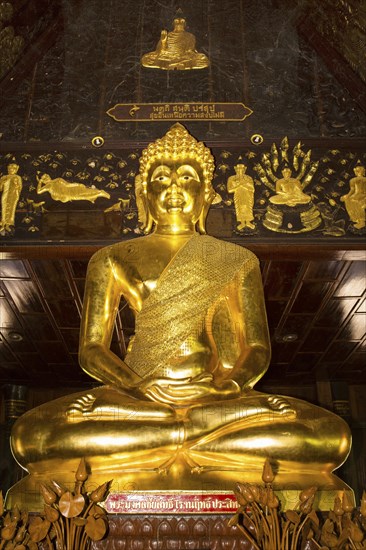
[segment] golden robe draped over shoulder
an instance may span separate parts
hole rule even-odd
[[[144,302],[142,310],[137,314],[135,336],[125,359],[129,367],[142,377],[150,376],[158,371],[163,372],[168,359],[175,356],[183,342],[192,334],[198,334],[202,329],[205,317],[208,310],[220,296],[223,290],[236,276],[240,275],[244,278],[258,264],[258,260],[254,254],[245,248],[218,240],[209,236],[193,236],[177,253],[162,273],[156,287]]]

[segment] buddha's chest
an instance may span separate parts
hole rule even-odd
[[[169,263],[170,262],[163,262],[156,259],[152,261],[148,269],[145,265],[140,267],[136,272],[135,283],[137,291],[138,290],[140,298],[143,300],[147,298],[150,293],[155,289],[162,274]]]
[[[156,249],[154,250],[142,251],[130,262],[128,266],[124,266],[124,272],[126,275],[125,285],[126,283],[128,292],[124,293],[127,300],[133,309],[140,311],[143,303],[150,294],[156,287],[164,272],[168,267],[174,257],[176,252],[164,249]]]

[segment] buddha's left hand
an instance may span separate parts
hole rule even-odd
[[[151,384],[145,391],[146,396],[155,401],[171,404],[188,404],[198,402],[203,402],[232,399],[239,397],[241,393],[239,385],[234,380],[227,380],[222,382],[219,386],[214,384],[212,375],[204,374],[194,378],[190,381],[186,383],[176,383],[172,384],[167,380],[163,380],[156,381],[156,384]]]

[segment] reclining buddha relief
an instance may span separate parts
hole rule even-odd
[[[53,200],[63,202],[63,203],[73,201],[81,201],[85,200],[94,203],[97,198],[102,197],[109,199],[110,198],[110,194],[103,190],[98,189],[94,186],[89,187],[82,183],[68,182],[60,177],[52,179],[49,174],[45,173],[41,176],[37,176],[37,193],[42,194],[48,192]]]

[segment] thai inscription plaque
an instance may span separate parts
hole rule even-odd
[[[165,513],[178,514],[183,514],[227,513],[232,514],[237,510],[238,506],[237,500],[232,492],[224,492],[210,493],[191,491],[179,491],[179,493],[171,491],[162,492],[147,491],[131,493],[127,492],[123,493],[111,493],[105,503],[106,509],[108,513],[129,514]]]
[[[242,103],[217,103],[209,102],[195,103],[147,103],[125,104],[117,104],[106,112],[107,114],[119,122],[134,121],[142,122],[171,121],[201,121],[205,120],[212,121],[243,121],[254,112],[251,109]]]

